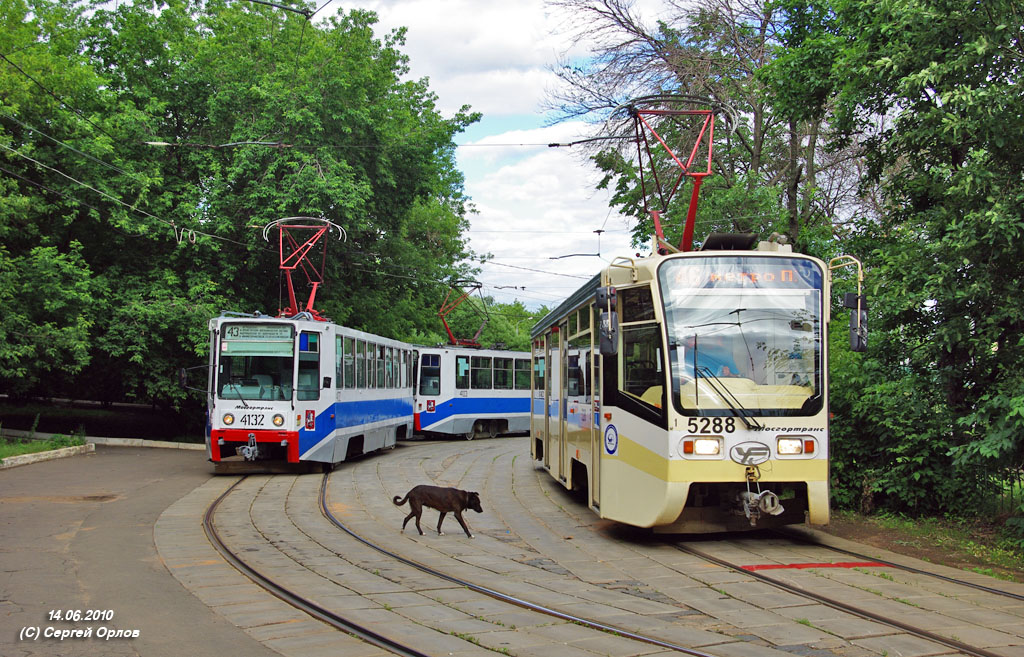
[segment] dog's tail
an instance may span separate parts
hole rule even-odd
[[[406,497],[401,498],[398,496],[394,496],[393,501],[393,502],[396,506],[400,506],[404,504],[405,504],[408,499],[408,495],[404,496]]]

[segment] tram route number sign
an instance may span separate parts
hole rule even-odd
[[[291,326],[282,326],[251,324],[233,324],[225,326],[223,335],[226,340],[291,340]]]

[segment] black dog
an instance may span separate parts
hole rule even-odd
[[[408,500],[412,511],[403,521],[402,532],[410,519],[416,517],[416,528],[422,536],[424,533],[419,525],[423,507],[425,506],[438,510],[440,514],[437,530],[439,535],[444,535],[441,525],[447,513],[452,512],[469,538],[474,538],[462,516],[462,510],[471,509],[482,514],[482,509],[478,493],[449,488],[427,485],[417,485],[409,491],[404,498],[394,497],[392,502],[397,506],[401,506]]]

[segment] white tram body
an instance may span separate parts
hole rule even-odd
[[[530,428],[530,353],[454,346],[439,347],[418,347],[417,382],[415,401],[415,432],[461,436],[468,438],[484,435],[492,437],[508,433],[527,433]]]
[[[531,453],[564,487],[585,491],[590,507],[603,518],[664,532],[722,531],[803,522],[822,525],[829,521],[829,460],[827,351],[830,269],[823,262],[774,243],[761,243],[755,249],[694,251],[639,259],[618,258],[532,329],[533,363]]]
[[[216,464],[238,455],[249,461],[337,463],[362,454],[396,446],[396,440],[412,434],[414,350],[408,344],[332,324],[304,313],[290,319],[258,315],[225,314],[210,321],[211,363],[208,385],[208,416],[207,449],[210,460]]]

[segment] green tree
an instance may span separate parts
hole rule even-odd
[[[173,371],[202,362],[208,348],[207,319],[221,310],[275,312],[286,304],[278,269],[276,235],[265,242],[261,228],[289,215],[323,217],[346,229],[346,240],[329,244],[324,284],[315,306],[337,322],[399,338],[431,326],[429,311],[444,280],[468,273],[458,264],[469,254],[462,236],[469,209],[454,162],[453,137],[478,116],[465,109],[448,118],[441,116],[426,80],[404,80],[408,71],[401,30],[379,37],[374,34],[375,15],[362,11],[341,12],[314,24],[301,14],[255,3],[138,1],[84,12],[88,4],[4,1],[0,8],[7,29],[0,38],[0,145],[4,145],[0,229],[6,248],[3,275],[24,277],[33,248],[44,247],[51,260],[78,258],[89,295],[75,334],[85,355],[67,364],[83,371],[67,386],[115,398],[179,404],[185,394],[173,385]],[[4,356],[32,353],[16,332],[10,333]],[[41,297],[60,298],[60,289],[37,289]],[[69,282],[40,278],[38,284],[56,287]],[[310,292],[300,276],[298,294],[304,301]],[[70,322],[71,305],[55,322]]]
[[[866,377],[843,371],[837,378],[855,383],[835,388],[838,408],[851,414],[836,424],[848,425],[846,453],[858,456],[845,465],[854,482],[883,497],[890,506],[954,512],[974,508],[1024,463],[1022,310],[1016,296],[1024,259],[1024,180],[1021,175],[1023,97],[1018,74],[1024,57],[1022,13],[1016,3],[925,0],[892,0],[873,4],[836,0],[829,2],[785,2],[794,49],[786,55],[787,69],[777,77],[791,105],[820,106],[824,97],[834,92],[835,146],[862,148],[868,164],[864,182],[880,189],[879,213],[864,219],[850,245],[868,261],[873,329],[871,357],[857,367]],[[914,400],[900,412],[892,400]]]

